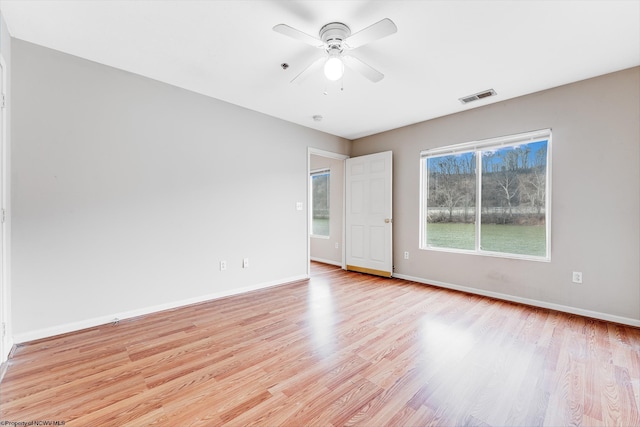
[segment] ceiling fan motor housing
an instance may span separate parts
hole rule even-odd
[[[327,46],[327,51],[338,50],[341,52],[343,49],[342,42],[352,34],[348,26],[343,23],[337,22],[333,22],[325,25],[320,29],[319,35],[321,39]]]

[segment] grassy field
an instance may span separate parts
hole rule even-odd
[[[546,248],[546,231],[544,226],[503,225],[493,224],[483,224],[481,228],[481,242],[482,250],[507,253],[537,256],[545,256]],[[428,223],[427,228],[427,242],[429,246],[471,250],[475,250],[475,229],[474,224],[448,223]]]
[[[546,248],[545,226],[506,225],[484,224],[482,228],[482,249],[488,251],[535,256],[545,256]],[[474,224],[451,223],[428,223],[427,228],[428,246],[437,247],[470,250],[475,250],[475,229]],[[312,219],[312,235],[329,236],[329,219],[316,219]]]

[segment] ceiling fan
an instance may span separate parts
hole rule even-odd
[[[385,18],[351,35],[351,29],[345,24],[340,22],[332,22],[322,26],[319,32],[319,39],[285,24],[279,24],[273,27],[274,31],[298,40],[325,51],[323,55],[316,59],[291,81],[299,83],[324,64],[324,73],[329,80],[336,81],[343,77],[345,65],[359,73],[372,82],[378,82],[384,78],[383,74],[354,56],[345,53],[345,51],[352,50],[374,41],[395,33],[398,29],[391,19]]]

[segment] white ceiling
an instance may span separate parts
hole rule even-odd
[[[640,65],[640,0],[569,1],[343,1],[228,1],[212,0],[46,1],[2,0],[0,6],[11,36],[158,80],[327,133],[353,139],[634,66]],[[314,36],[327,22],[342,21],[355,32],[388,17],[399,27],[397,33],[350,52],[386,75],[383,81],[374,84],[349,69],[345,73],[342,92],[339,84],[327,82],[320,71],[300,84],[288,82],[312,61],[319,50],[272,31],[274,25],[284,23]],[[458,98],[492,88],[499,95],[462,106]],[[313,115],[323,115],[322,122],[313,121]],[[285,71],[279,65],[284,62],[291,66]]]

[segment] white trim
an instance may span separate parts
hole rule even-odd
[[[9,213],[10,187],[9,181],[10,177],[8,156],[9,150],[8,131],[9,124],[7,119],[9,106],[7,78],[9,73],[4,56],[0,53],[0,66],[2,69],[2,78],[0,90],[0,94],[4,97],[4,106],[1,110],[2,120],[2,125],[0,143],[0,157],[2,176],[0,177],[1,193],[2,197],[0,201],[0,213],[3,217],[4,221],[0,224],[2,236],[0,244],[2,243],[0,264],[2,265],[0,283],[1,281],[0,297],[2,301],[0,309],[3,314],[0,318],[0,324],[4,322],[4,330],[0,329],[0,333],[4,333],[4,336],[0,336],[1,343],[0,346],[0,363],[6,361],[14,344],[14,340],[12,332],[11,299],[11,287],[9,269],[10,258],[8,254],[10,246],[8,239],[9,231],[10,211]]]
[[[551,262],[550,258],[541,257],[501,252],[497,252],[485,250],[470,250],[442,247],[428,246],[426,247],[420,247],[419,250],[453,253],[480,256],[494,257],[497,258],[522,260],[538,262]],[[476,240],[478,237],[480,227],[476,227]]]
[[[436,148],[422,151],[420,159],[419,232],[419,250],[432,250],[455,253],[464,253],[473,255],[488,256],[544,262],[551,262],[551,171],[552,129],[548,128],[529,132],[511,135]],[[546,141],[545,217],[545,256],[490,251],[482,249],[481,245],[483,208],[482,203],[483,174],[482,167],[483,152],[490,151],[494,148],[515,147],[523,144],[527,144]],[[426,166],[428,161],[433,158],[456,155],[464,153],[475,153],[476,157],[476,196],[474,229],[475,233],[475,249],[459,249],[447,247],[433,247],[428,245],[427,232],[427,200],[425,196],[429,188],[429,176],[426,172]]]
[[[317,155],[322,157],[326,157],[334,159],[343,160],[345,160],[350,157],[347,155],[337,153],[323,150],[311,147],[308,147],[308,154],[311,155]]]
[[[341,267],[343,267],[342,262],[338,261],[331,260],[315,257],[310,257],[310,260],[313,261],[322,263],[336,266]]]
[[[310,237],[313,238],[319,239],[323,239],[327,240],[330,239],[330,236],[320,235],[311,234]]]
[[[330,174],[331,172],[331,168],[321,168],[319,169],[315,169],[310,171],[310,175]]]
[[[15,343],[26,343],[32,341],[72,332],[76,332],[81,330],[111,323],[117,320],[129,319],[163,311],[215,300],[226,297],[245,293],[257,290],[288,284],[309,279],[309,275],[300,275],[279,280],[252,285],[237,289],[228,290],[187,299],[143,308],[96,317],[75,322],[58,325],[51,327],[18,334],[14,336]]]
[[[343,182],[342,191],[343,200],[342,201],[342,228],[341,251],[341,267],[344,271],[347,269],[346,262],[346,209],[347,204],[346,193],[346,175],[347,171],[346,160],[345,158],[342,163]]]
[[[551,134],[552,128],[548,128],[538,130],[492,138],[445,146],[424,150],[420,154],[422,158],[436,156],[441,156],[482,150],[488,147],[497,146],[504,146],[535,142],[539,140],[549,139]]]
[[[288,284],[309,279],[308,275],[300,275],[276,281],[263,283],[188,299],[109,315],[105,315],[77,322],[69,323],[14,335],[14,343],[22,343],[55,336],[111,323],[116,319],[121,320],[133,318],[168,310],[178,308],[262,289]],[[525,298],[432,280],[394,273],[392,277],[428,285],[470,293],[513,302],[559,311],[636,327],[640,327],[640,320],[629,318],[547,302]],[[332,261],[318,259],[317,261],[339,266],[341,265]]]
[[[552,181],[552,161],[553,137],[551,129],[548,129],[549,133],[547,144],[547,160],[546,158],[547,166],[546,170],[545,207],[546,242],[547,259],[551,261],[552,229]]]
[[[392,277],[396,278],[434,286],[498,299],[553,310],[587,317],[636,327],[640,327],[640,320],[599,312],[553,303],[495,292],[432,280],[401,274],[394,273]]]

